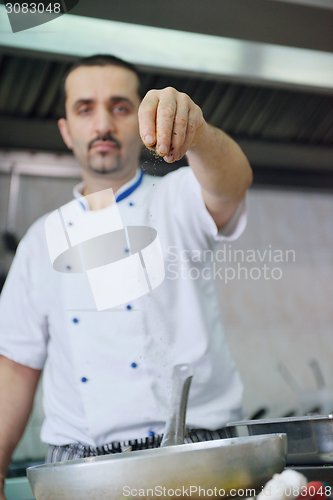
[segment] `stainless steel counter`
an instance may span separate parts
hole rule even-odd
[[[7,500],[35,500],[30,487],[28,481],[27,477],[17,477],[13,478],[7,478],[5,481],[5,485],[4,492]]]

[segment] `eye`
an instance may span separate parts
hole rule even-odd
[[[117,105],[113,107],[113,111],[115,114],[124,115],[129,113],[130,111],[128,107],[128,106],[120,104]]]
[[[78,114],[83,115],[84,115],[88,114],[91,110],[91,108],[87,106],[83,106],[78,109]]]

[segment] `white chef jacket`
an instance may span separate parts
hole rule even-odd
[[[226,343],[213,276],[208,280],[207,268],[202,277],[201,269],[214,266],[210,258],[198,261],[198,254],[213,248],[216,240],[233,240],[241,234],[246,224],[245,202],[241,203],[236,213],[223,232],[218,233],[215,223],[205,207],[200,186],[190,167],[184,167],[161,178],[144,175],[141,184],[127,197],[117,204],[124,225],[150,226],[156,229],[160,240],[167,274],[162,284],[149,293],[126,304],[98,312],[85,273],[59,273],[52,268],[45,237],[45,216],[34,223],[20,243],[5,285],[0,302],[0,353],[18,363],[37,369],[44,369],[43,384],[45,420],[42,427],[41,438],[44,442],[57,445],[79,442],[87,445],[98,446],[111,442],[145,437],[152,433],[163,433],[170,399],[172,366],[179,363],[194,363],[195,372],[190,389],[186,424],[193,428],[216,429],[242,416],[242,383]],[[138,182],[139,172],[117,192],[117,196]],[[88,212],[81,200],[80,218]],[[101,211],[94,211],[89,214],[97,220]],[[177,269],[182,275],[175,279]]]

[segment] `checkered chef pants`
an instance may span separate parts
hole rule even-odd
[[[154,448],[158,448],[162,442],[163,435],[154,435],[149,437],[123,442],[115,442],[101,446],[96,447],[84,445],[79,443],[70,444],[61,446],[53,445],[49,445],[45,461],[47,463],[51,463],[83,458],[119,453],[127,451],[133,451]],[[189,443],[219,439],[227,437],[225,429],[224,428],[213,431],[202,429],[193,429],[188,431],[185,438],[185,443]]]

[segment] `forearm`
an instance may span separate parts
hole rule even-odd
[[[13,452],[23,433],[30,414],[36,389],[41,372],[14,362],[5,357],[0,356],[0,399],[1,403],[0,420],[0,491],[1,491],[10,461]]]
[[[246,157],[239,146],[226,134],[222,131],[206,123],[200,140],[193,147],[188,150],[187,155],[190,165],[201,186],[211,197],[215,197],[225,201],[232,199],[239,200],[244,196],[246,191],[252,182],[252,170]]]

